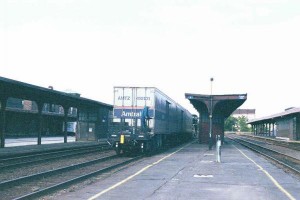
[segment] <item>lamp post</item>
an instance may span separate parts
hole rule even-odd
[[[213,114],[212,109],[213,105],[212,100],[213,102],[212,98],[213,100],[212,91],[212,84],[214,79],[212,78],[210,78],[211,83],[211,87],[210,90],[211,88],[210,101],[210,109],[209,118],[210,122],[209,131],[209,150],[213,149],[212,148],[212,112]]]

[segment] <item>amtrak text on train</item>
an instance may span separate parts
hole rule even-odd
[[[121,117],[140,117],[141,116],[141,112],[130,112],[122,111]]]

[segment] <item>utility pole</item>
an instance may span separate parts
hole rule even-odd
[[[213,103],[212,88],[213,78],[214,77],[210,78],[211,84],[211,88],[210,86],[211,91],[210,98],[210,108],[209,112],[210,110],[209,117],[210,122],[209,131],[209,150],[213,149],[212,148],[212,119],[213,115],[212,117],[213,111]]]

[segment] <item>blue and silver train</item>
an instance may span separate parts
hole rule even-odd
[[[114,99],[113,118],[108,137],[108,140],[118,154],[136,152],[140,152],[144,153],[148,152],[152,152],[167,146],[172,146],[184,142],[191,138],[193,130],[193,118],[189,111],[188,111],[155,87],[114,87]]]

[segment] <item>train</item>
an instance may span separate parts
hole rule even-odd
[[[114,93],[113,114],[108,136],[108,141],[115,150],[117,154],[126,154],[135,152],[142,153],[149,153],[154,152],[160,149],[182,143],[192,138],[193,132],[193,117],[191,113],[155,87],[114,87]]]

